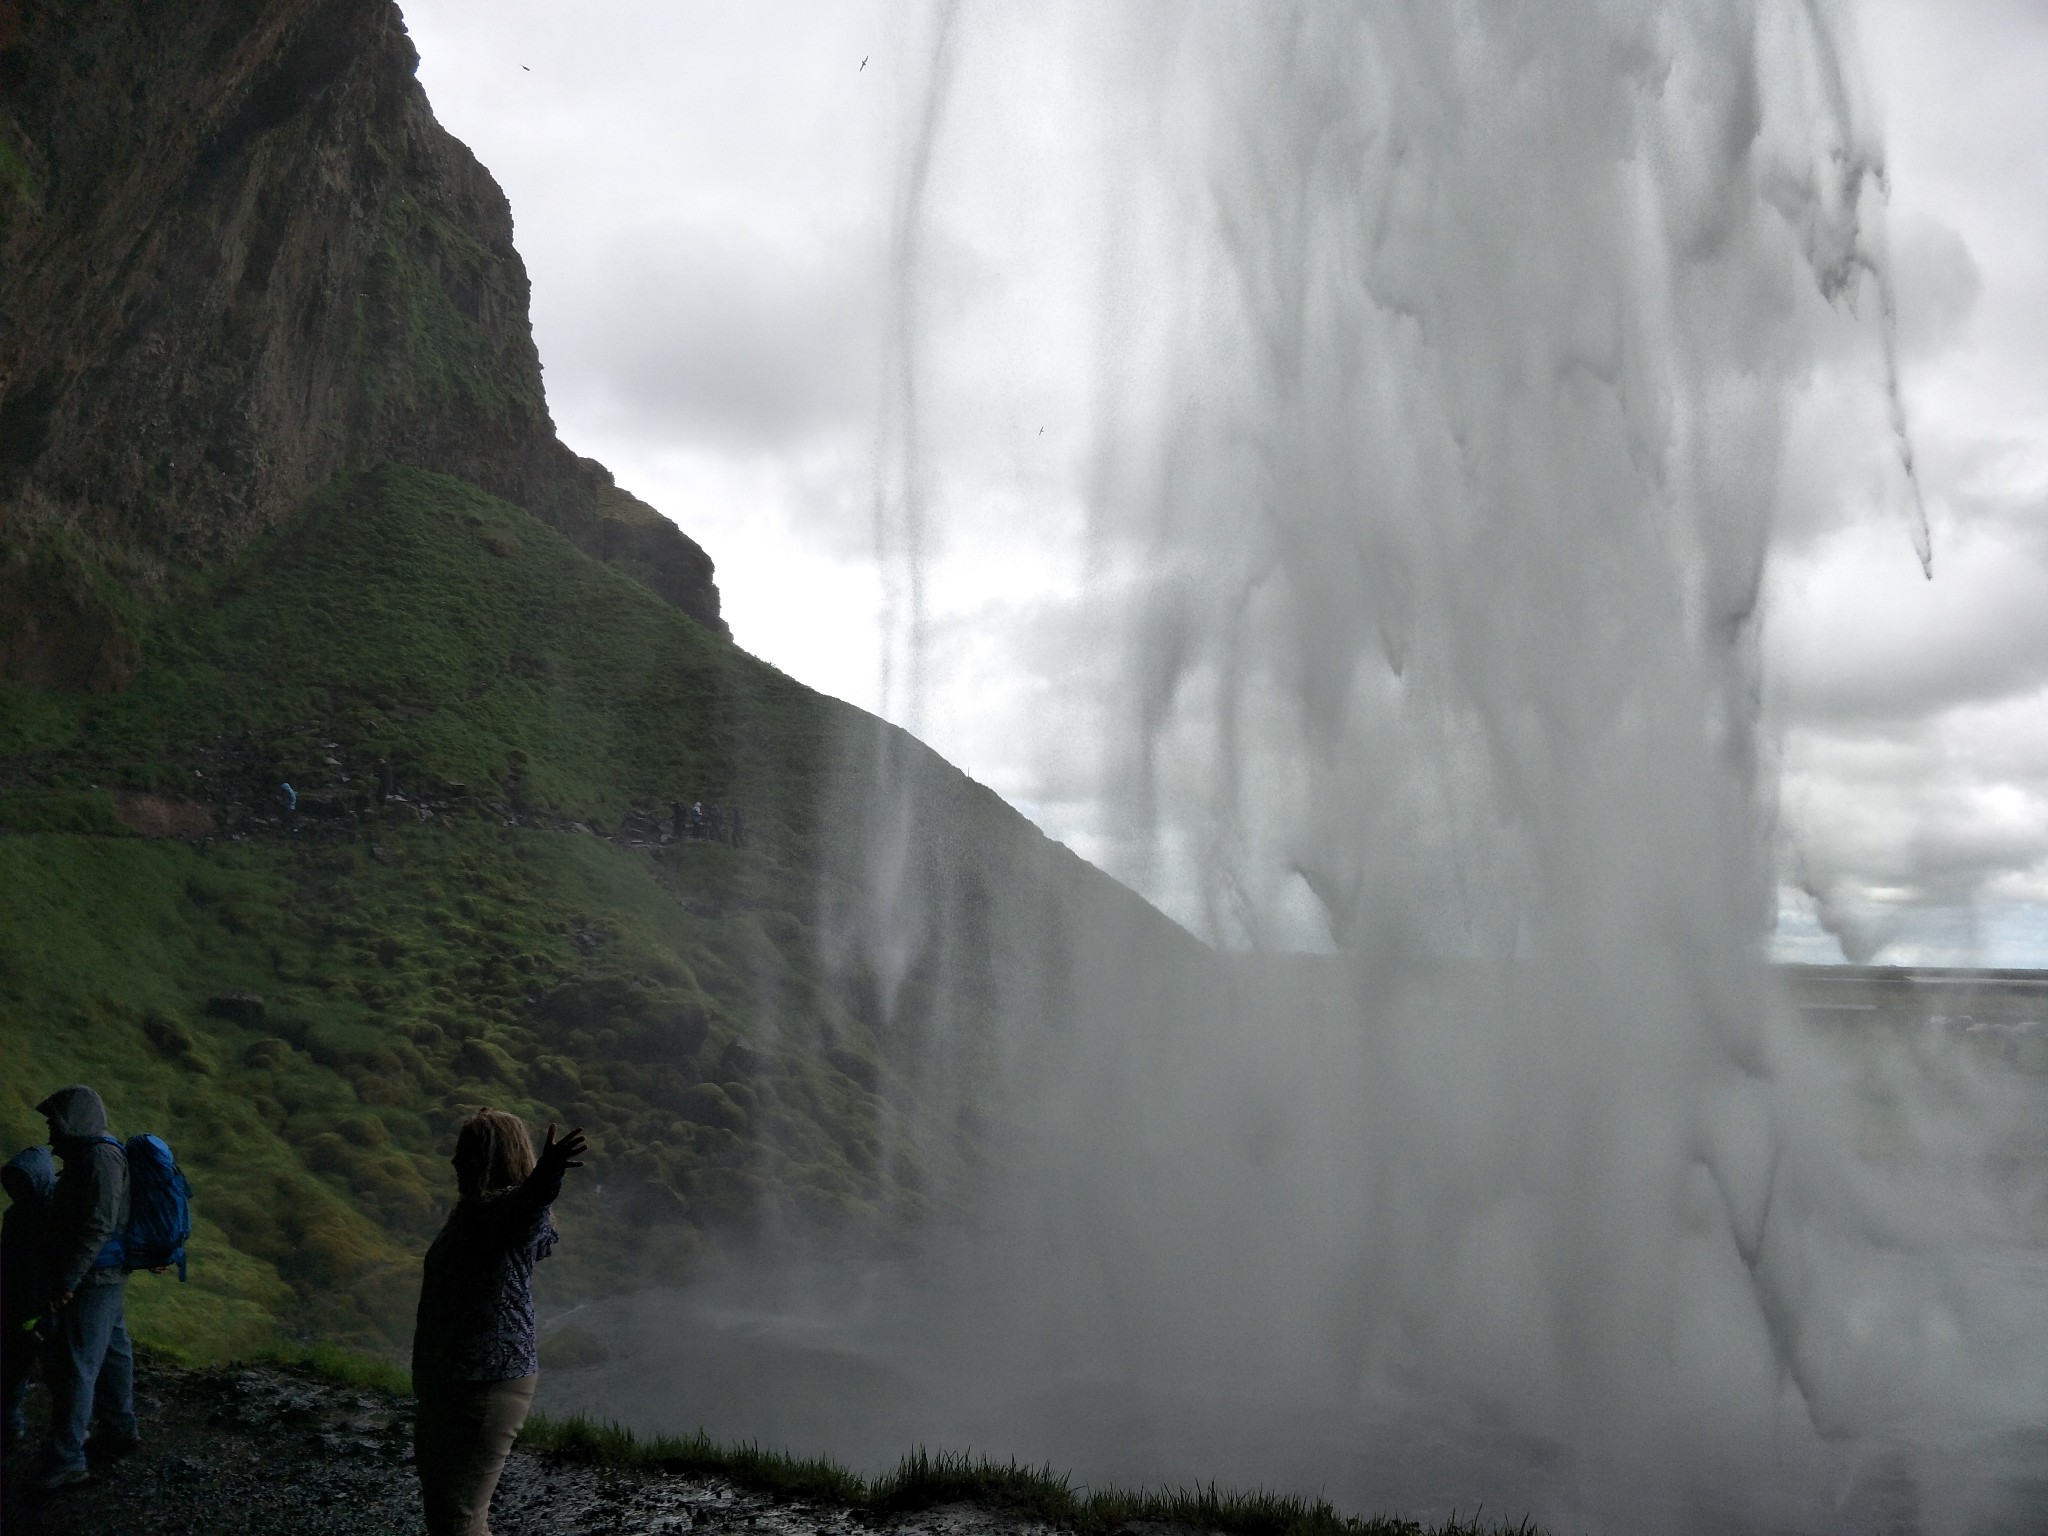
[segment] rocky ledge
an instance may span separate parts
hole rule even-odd
[[[46,1495],[34,1491],[29,1458],[10,1459],[4,1486],[4,1528],[13,1536],[182,1536],[231,1532],[235,1536],[415,1536],[424,1528],[411,1460],[411,1403],[387,1392],[335,1384],[297,1366],[187,1370],[145,1362],[137,1378],[144,1439],[140,1449],[76,1488]],[[773,1498],[720,1479],[588,1464],[562,1455],[519,1448],[510,1459],[492,1510],[496,1536],[621,1536],[688,1531],[711,1536],[727,1531],[769,1536],[889,1533],[911,1536],[1024,1536],[1051,1528],[1009,1511],[959,1503],[894,1514]]]

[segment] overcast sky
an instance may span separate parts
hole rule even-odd
[[[882,664],[903,627],[903,591],[876,550],[877,465],[884,451],[888,242],[929,57],[928,11],[898,4],[646,1],[408,0],[404,7],[436,113],[492,170],[511,198],[553,413],[565,439],[675,519],[710,551],[736,640],[813,686],[899,719],[1079,851],[1128,876],[1084,733],[1093,661],[1072,643],[1089,576],[1085,505],[1098,348],[1095,295],[1055,253],[1087,247],[1086,202],[1060,192],[1101,177],[1071,38],[1083,7],[975,5],[956,77],[972,86],[971,110],[952,111],[939,164],[949,209],[924,257],[934,328],[953,339],[933,352],[922,416],[933,478],[927,669],[918,690]],[[1788,958],[1840,959],[1818,909],[1862,960],[2048,966],[2048,303],[2048,3],[1887,0],[1858,10],[1858,29],[1887,144],[1904,393],[1934,536],[1936,578],[1924,581],[1901,521],[1881,514],[1782,535],[1768,604],[1769,706],[1784,749],[1781,806],[1790,875],[1777,943]]]

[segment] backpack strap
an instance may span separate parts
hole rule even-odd
[[[94,1259],[91,1268],[94,1272],[125,1267],[124,1232],[117,1230],[108,1239]],[[93,1144],[108,1144],[122,1152],[125,1160],[125,1144],[118,1138],[105,1132],[91,1139]]]

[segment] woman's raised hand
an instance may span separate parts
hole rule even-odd
[[[589,1147],[581,1127],[572,1129],[557,1142],[557,1126],[550,1122],[544,1144],[539,1154],[538,1161],[541,1167],[563,1170],[585,1166],[580,1159]]]

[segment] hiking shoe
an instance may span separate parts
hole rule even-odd
[[[82,1485],[90,1480],[90,1473],[85,1467],[59,1467],[46,1472],[37,1479],[36,1486],[43,1491],[49,1492]]]

